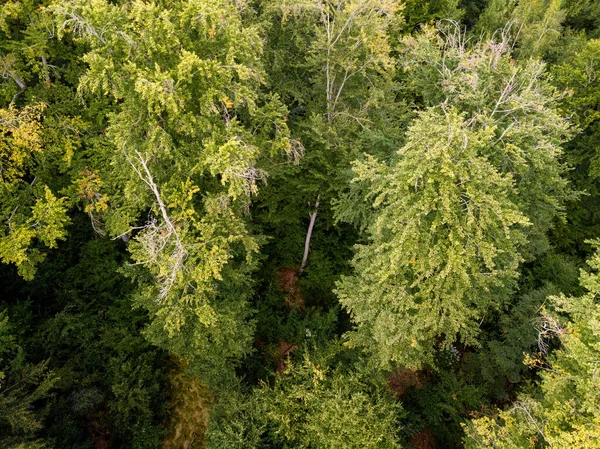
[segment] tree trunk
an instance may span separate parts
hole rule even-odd
[[[301,266],[298,273],[300,277],[301,276],[305,268],[307,261],[309,251],[310,241],[312,234],[317,215],[319,204],[320,194],[318,194],[315,204],[315,209],[310,215],[310,221],[305,241],[304,255],[303,256]]]

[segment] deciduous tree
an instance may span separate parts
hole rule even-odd
[[[458,30],[450,28],[443,37],[430,30],[415,38],[406,38],[403,62],[411,84],[422,96],[427,109],[422,112],[409,129],[407,142],[390,165],[371,158],[354,166],[357,181],[372,209],[362,226],[368,228],[369,241],[358,246],[354,263],[355,275],[343,279],[337,288],[341,303],[350,313],[357,326],[348,336],[350,344],[365,347],[385,366],[390,360],[413,368],[429,360],[435,344],[450,344],[458,338],[467,344],[475,345],[479,327],[489,313],[503,307],[519,274],[519,262],[545,250],[545,233],[562,209],[562,203],[568,196],[559,155],[568,128],[552,107],[552,91],[542,79],[544,66],[534,60],[521,67],[510,59],[506,42],[481,42],[469,47]],[[357,210],[342,200],[338,206],[338,218],[356,222]]]
[[[600,416],[598,412],[600,405],[600,381],[597,373],[600,354],[600,307],[597,300],[600,290],[600,253],[596,252],[589,262],[593,272],[581,271],[581,283],[588,291],[587,295],[577,298],[561,296],[551,298],[540,319],[539,335],[541,352],[538,357],[529,358],[529,363],[539,369],[541,380],[536,390],[527,395],[521,395],[517,401],[506,409],[498,412],[497,416],[486,416],[475,420],[469,425],[466,447],[471,448],[493,447],[508,448],[548,447],[553,448],[594,448],[600,446]],[[543,357],[549,340],[558,339],[562,346],[549,356]]]
[[[89,1],[63,1],[53,7],[63,33],[71,33],[91,48],[83,58],[89,67],[80,82],[80,91],[112,96],[118,106],[110,116],[107,132],[109,143],[102,152],[103,165],[91,168],[98,170],[110,200],[107,210],[100,215],[107,232],[114,237],[132,236],[129,249],[135,265],[129,273],[140,283],[135,303],[151,311],[152,323],[147,332],[152,341],[189,360],[198,357],[205,362],[194,366],[208,369],[213,363],[223,367],[249,350],[250,330],[245,295],[237,295],[247,288],[243,267],[252,263],[252,254],[258,250],[258,243],[247,231],[244,218],[250,199],[266,175],[260,165],[263,157],[288,151],[289,145],[283,107],[276,96],[262,91],[264,80],[260,59],[262,43],[257,30],[242,23],[239,7],[228,1],[124,2],[116,4],[102,0]]]

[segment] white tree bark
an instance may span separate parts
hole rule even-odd
[[[145,232],[139,240],[148,253],[149,259],[143,263],[152,264],[167,264],[163,269],[165,273],[158,276],[158,280],[160,287],[158,302],[162,301],[168,294],[176,282],[178,275],[184,268],[184,262],[188,253],[179,235],[177,228],[170,218],[166,207],[162,199],[158,186],[155,182],[148,166],[148,156],[135,151],[136,157],[132,160],[123,147],[123,153],[131,166],[138,176],[150,189],[154,195],[163,220],[163,224],[158,224],[156,219],[149,222],[144,226]],[[136,163],[142,168],[139,169]]]
[[[317,197],[315,204],[315,208],[310,215],[310,221],[305,241],[304,253],[301,265],[298,274],[301,276],[305,268],[307,262],[310,244],[310,241],[312,234],[318,211],[320,195],[320,193]]]

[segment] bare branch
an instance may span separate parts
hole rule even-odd
[[[305,241],[305,245],[303,257],[301,265],[297,275],[301,276],[305,268],[307,262],[310,244],[312,233],[316,219],[319,205],[320,194],[318,194],[315,204],[315,209],[310,215],[310,221]]]
[[[141,234],[138,240],[143,246],[149,259],[142,264],[157,264],[163,261],[167,266],[166,270],[160,270],[161,274],[157,275],[159,287],[159,302],[167,296],[177,280],[178,275],[184,270],[184,263],[188,253],[180,238],[176,225],[172,221],[148,166],[148,156],[135,151],[136,157],[132,160],[123,147],[123,154],[140,179],[148,186],[154,195],[164,223],[159,225],[155,218],[145,225],[145,232]]]

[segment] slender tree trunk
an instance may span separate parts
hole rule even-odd
[[[310,215],[310,221],[305,241],[305,246],[301,266],[298,273],[300,277],[301,276],[305,268],[307,261],[312,233],[316,219],[318,211],[320,196],[320,194],[318,194],[315,205],[314,211]]]

